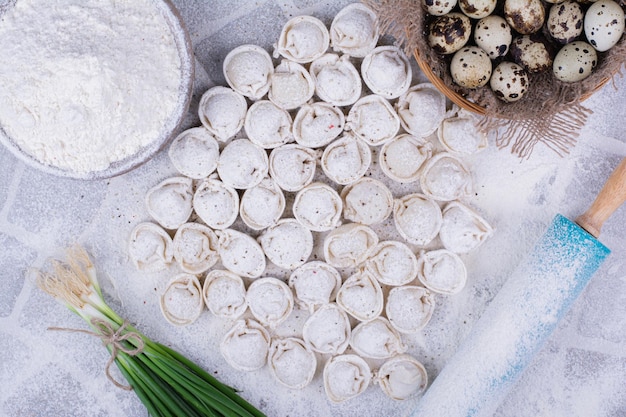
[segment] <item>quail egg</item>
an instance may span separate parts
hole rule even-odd
[[[481,19],[477,24],[474,31],[474,40],[477,46],[483,49],[492,60],[503,56],[507,54],[512,38],[511,29],[505,19],[496,15],[491,15]]]
[[[555,57],[553,65],[553,71],[556,78],[564,82],[575,82],[583,80],[591,74],[597,62],[597,54],[595,49],[589,44],[583,41],[574,41],[574,42],[564,45]]]
[[[504,17],[512,28],[521,34],[531,34],[540,30],[545,20],[545,10],[541,0],[505,0],[504,7]]]
[[[429,14],[433,16],[439,16],[444,15],[452,11],[452,10],[457,4],[457,0],[422,0],[422,5],[425,10]]]
[[[615,45],[621,38],[625,28],[625,15],[623,10],[617,2],[610,0],[599,0],[590,6],[586,13],[584,20],[584,28],[585,34],[590,44],[598,51],[602,52],[606,51]]]
[[[466,88],[477,88],[486,85],[491,76],[492,70],[492,64],[486,52],[480,48],[475,46],[469,46],[463,48],[454,54],[450,66],[451,75],[455,83]]]
[[[530,73],[537,73],[546,71],[552,67],[553,60],[549,45],[540,37],[533,35],[523,35],[514,39],[510,46],[511,55],[514,61],[525,69]]]
[[[458,2],[461,10],[464,14],[471,18],[480,19],[490,15],[494,10],[496,6],[497,2],[496,0],[459,0]]]
[[[529,81],[527,72],[520,66],[512,62],[503,61],[494,69],[490,81],[490,86],[492,90],[498,98],[506,102],[513,102],[522,98],[528,89]]]
[[[429,26],[428,42],[435,52],[443,54],[450,54],[455,52],[462,48],[466,44],[470,37],[471,33],[471,23],[468,17],[460,13],[453,12],[436,18]]]
[[[583,32],[583,25],[584,13],[580,5],[576,1],[570,0],[564,2],[552,5],[549,12],[547,20],[547,28],[549,33],[553,39],[562,44],[570,43],[578,37]]]

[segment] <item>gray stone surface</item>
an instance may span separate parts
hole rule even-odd
[[[45,267],[47,257],[63,255],[61,248],[77,242],[85,246],[93,256],[108,303],[149,336],[179,350],[239,392],[269,416],[409,416],[418,399],[397,403],[384,396],[376,385],[355,400],[340,404],[329,403],[323,389],[320,365],[313,383],[301,391],[287,389],[276,382],[267,368],[250,374],[231,369],[219,354],[219,342],[231,324],[204,313],[198,321],[183,329],[168,325],[159,312],[158,296],[176,268],[153,274],[135,271],[127,256],[127,242],[131,229],[139,222],[149,220],[143,199],[148,189],[175,173],[164,149],[155,158],[131,172],[109,180],[86,182],[60,178],[32,170],[0,147],[0,352],[0,416],[77,416],[142,417],[148,415],[135,395],[115,388],[103,375],[108,353],[99,340],[86,335],[46,330],[50,326],[85,328],[84,322],[36,288],[28,269]],[[496,228],[496,234],[476,252],[464,257],[470,275],[467,289],[453,297],[438,296],[436,313],[425,331],[406,337],[410,352],[424,362],[431,378],[435,378],[485,307],[557,211],[572,218],[587,208],[614,166],[626,155],[626,80],[617,77],[614,88],[610,83],[585,103],[594,111],[571,154],[563,159],[540,146],[529,160],[521,161],[493,145],[470,160],[476,185],[473,203]],[[497,417],[614,417],[626,415],[626,350],[626,208],[622,208],[606,223],[601,240],[614,251],[497,412]],[[296,14],[312,14],[329,24],[333,16],[347,1],[274,0],[258,1],[210,1],[174,0],[190,32],[197,61],[195,96],[183,128],[197,125],[197,101],[206,87],[225,84],[220,65],[228,51],[242,43],[255,43],[271,51],[284,22]],[[397,188],[397,194],[412,190],[413,184]],[[294,332],[289,328],[280,328],[277,333]]]

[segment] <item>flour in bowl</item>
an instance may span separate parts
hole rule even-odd
[[[19,0],[0,17],[0,125],[8,136],[25,152],[44,164],[75,172],[89,172],[107,169],[111,163],[124,159],[159,138],[161,132],[178,105],[181,76],[181,62],[172,32],[163,14],[153,0],[135,0],[129,3],[110,0],[59,0],[52,2],[40,2],[32,0]]]

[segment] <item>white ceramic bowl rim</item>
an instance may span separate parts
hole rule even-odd
[[[0,142],[18,158],[29,166],[43,172],[63,177],[85,180],[95,180],[109,178],[126,173],[146,162],[162,149],[177,133],[183,119],[189,108],[192,92],[194,77],[194,66],[193,51],[190,37],[181,17],[178,11],[170,0],[153,0],[155,7],[161,12],[172,32],[181,62],[178,101],[174,111],[166,121],[158,137],[135,153],[113,163],[104,170],[85,172],[78,172],[42,163],[30,154],[22,150],[13,139],[8,136],[0,125]],[[10,8],[14,5],[14,0],[0,7],[0,17]]]

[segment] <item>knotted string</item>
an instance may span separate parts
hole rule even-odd
[[[56,327],[49,327],[48,330],[76,332],[89,334],[100,338],[105,346],[111,346],[111,355],[105,367],[105,372],[109,380],[118,387],[125,390],[132,390],[131,386],[120,383],[111,375],[110,370],[111,365],[115,360],[119,352],[123,352],[129,355],[134,356],[142,352],[145,345],[143,340],[137,332],[125,332],[125,327],[129,325],[126,320],[117,330],[114,330],[112,325],[108,322],[102,319],[97,318],[93,318],[89,321],[93,327],[98,329],[98,331],[93,331],[81,329],[77,329]],[[124,342],[129,341],[134,339],[136,347],[132,348],[125,346]]]

